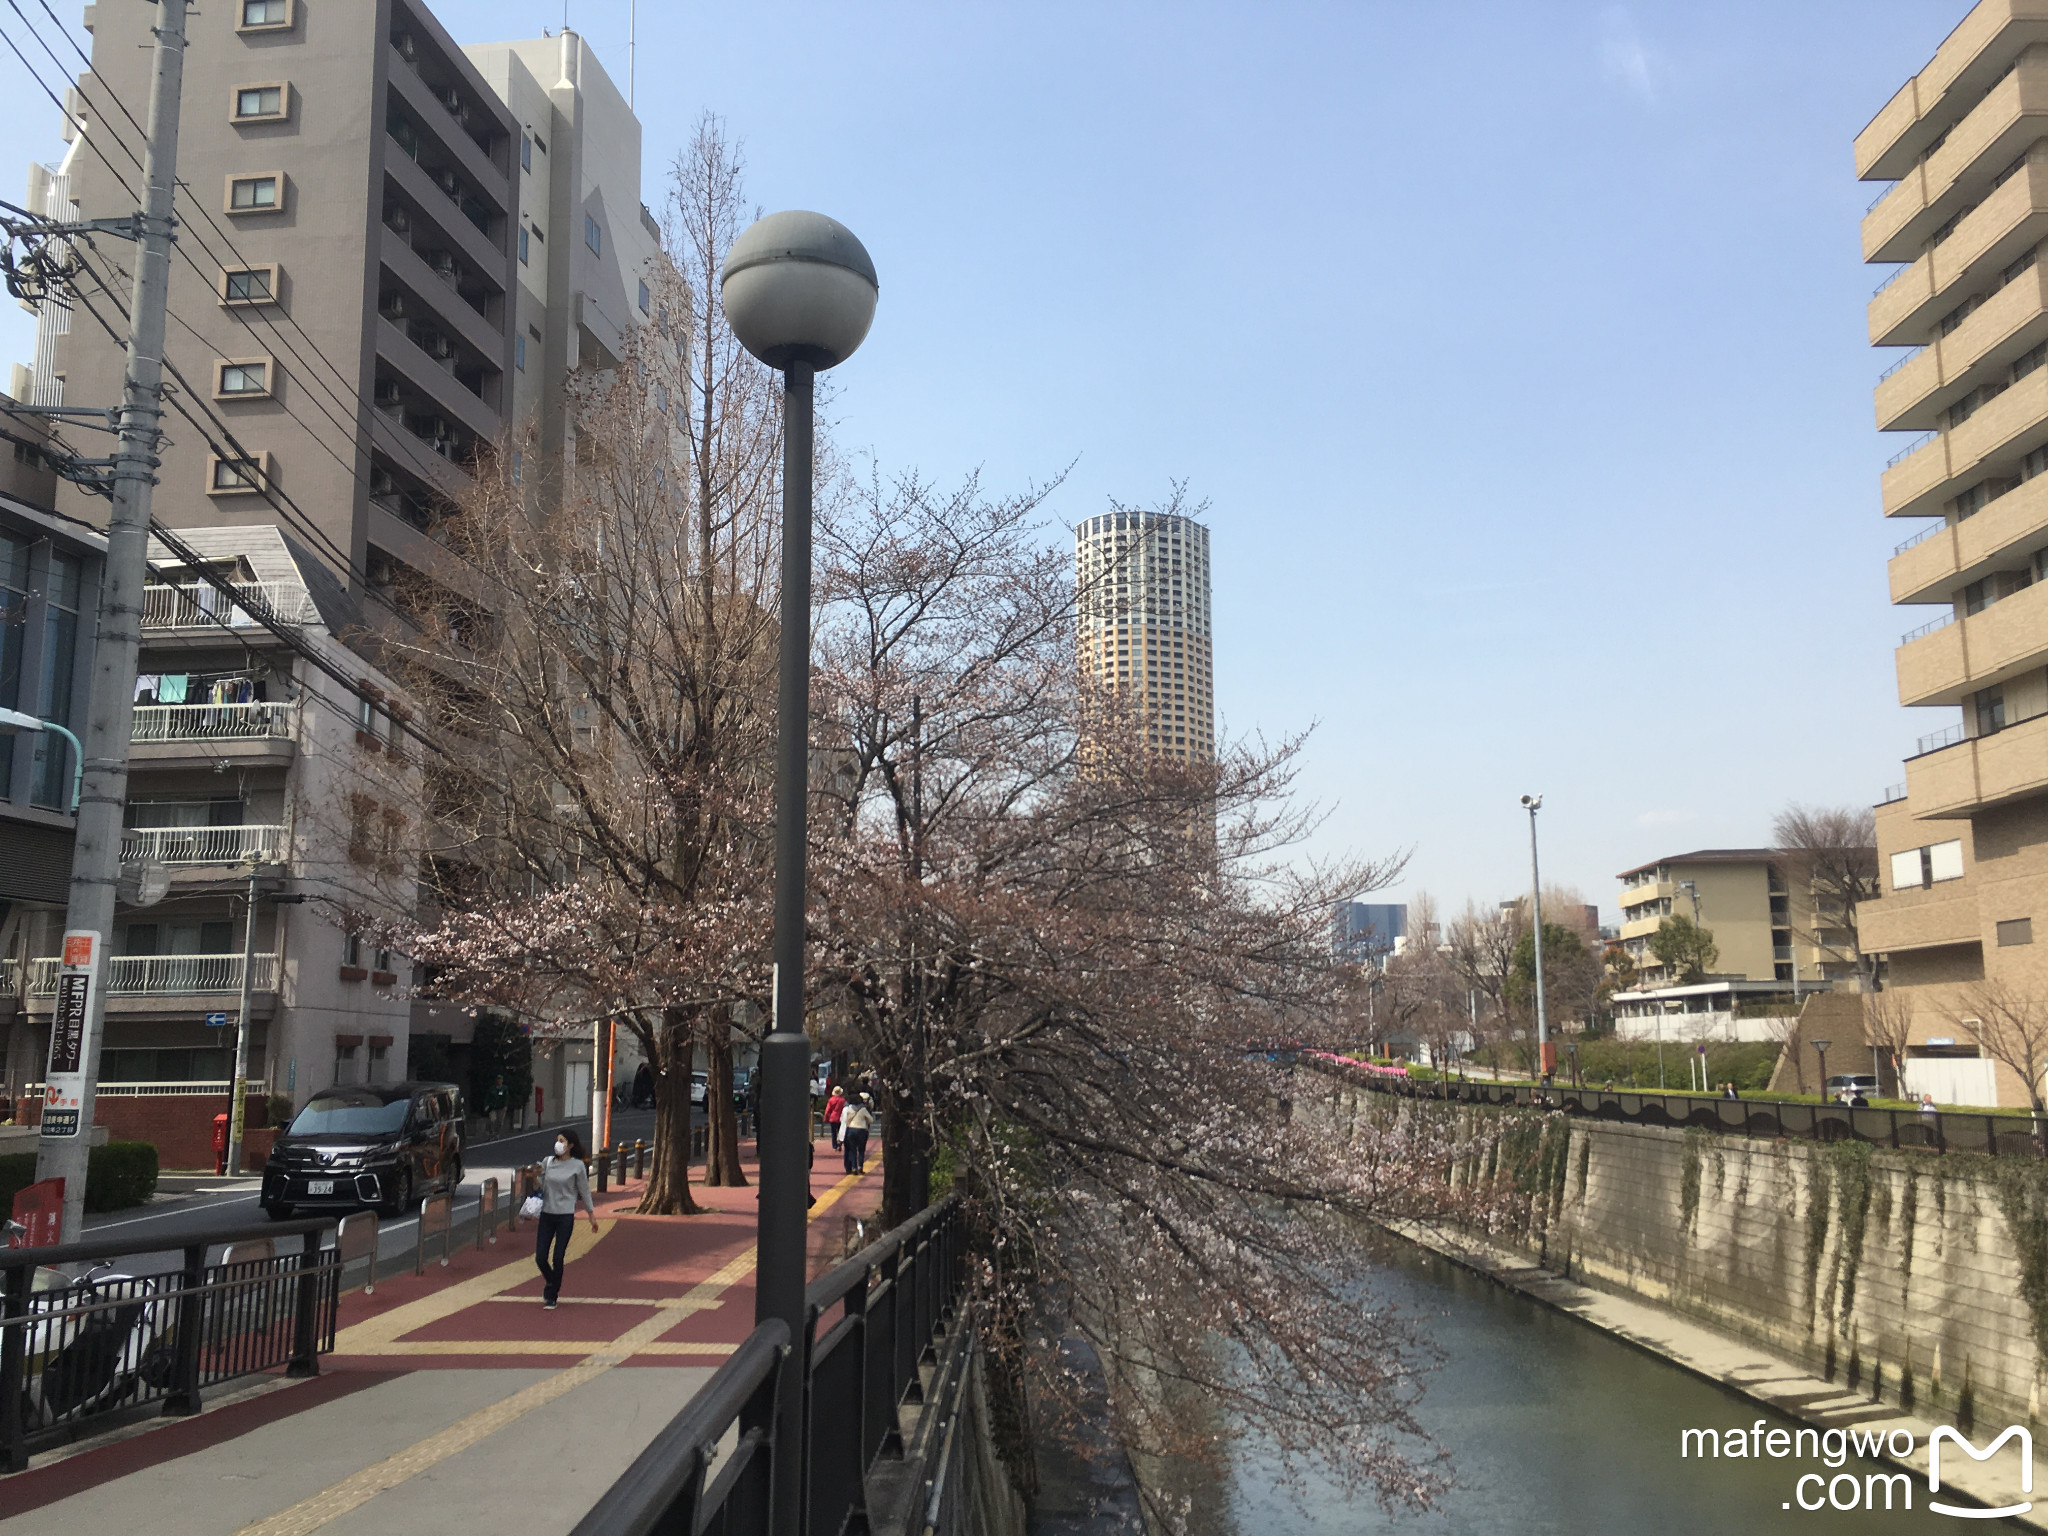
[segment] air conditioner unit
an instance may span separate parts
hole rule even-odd
[[[417,58],[417,46],[413,35],[408,31],[401,31],[393,34],[391,40],[393,47],[407,63],[414,63]]]
[[[378,306],[379,313],[387,318],[396,320],[404,318],[406,311],[405,297],[400,290],[388,290],[380,294]]]
[[[398,406],[402,400],[401,388],[395,380],[378,380],[375,386],[375,402],[380,406]]]

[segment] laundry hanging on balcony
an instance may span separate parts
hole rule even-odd
[[[186,701],[189,674],[162,674],[156,693],[157,702],[164,705],[181,704]]]

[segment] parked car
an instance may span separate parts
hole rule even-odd
[[[1832,1074],[1825,1079],[1824,1092],[1826,1097],[1838,1097],[1845,1088],[1852,1090],[1855,1095],[1866,1097],[1877,1094],[1880,1080],[1873,1074]]]
[[[398,1084],[338,1085],[314,1095],[277,1139],[266,1163],[260,1200],[264,1212],[273,1219],[286,1219],[302,1208],[376,1208],[393,1215],[408,1209],[427,1193],[456,1190],[462,1181],[461,1098],[459,1088],[449,1083],[407,1082]]]
[[[733,1072],[733,1096],[735,1113],[745,1113],[748,1108],[748,1097],[751,1074],[748,1068],[735,1068]]]
[[[692,1073],[690,1094],[693,1107],[705,1107],[708,1103],[708,1092],[709,1078],[706,1072],[697,1071]]]

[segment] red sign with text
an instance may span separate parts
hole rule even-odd
[[[61,1225],[65,1180],[60,1177],[31,1184],[18,1191],[13,1200],[12,1217],[27,1230],[9,1235],[8,1247],[43,1247],[57,1245],[61,1238]]]

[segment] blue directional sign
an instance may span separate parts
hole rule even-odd
[[[224,1012],[210,1012],[205,1017],[206,1026],[221,1028],[226,1027],[228,1015]]]

